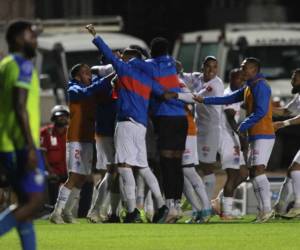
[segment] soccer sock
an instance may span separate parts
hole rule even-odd
[[[80,197],[80,191],[82,190],[74,187],[71,192],[69,196],[68,200],[65,205],[64,209],[64,213],[68,214],[72,214],[72,211],[74,207],[77,203],[78,202]]]
[[[156,200],[158,208],[159,208],[166,204],[165,203],[161,193],[159,185],[157,180],[153,173],[148,166],[147,168],[143,168],[139,169],[139,173],[144,179],[149,188],[153,194]]]
[[[102,204],[103,205],[106,198],[108,194],[108,187],[109,185],[112,181],[112,176],[111,174],[107,172],[104,177],[99,186],[98,191],[98,195],[96,199],[95,204],[93,209],[97,211],[99,211],[99,210]]]
[[[216,180],[215,174],[214,173],[212,174],[206,175],[203,177],[203,181],[205,185],[205,187],[207,194],[209,200],[211,200],[213,196],[214,192],[214,191]]]
[[[10,208],[8,208],[1,213],[0,214],[0,236],[4,235],[6,233],[16,226],[17,226],[17,222]]]
[[[291,171],[291,176],[293,184],[293,188],[295,199],[294,207],[296,208],[300,208],[300,171],[298,170],[293,170],[295,171]]]
[[[222,202],[222,213],[225,215],[230,215],[232,214],[233,202],[233,197],[224,197],[223,195]]]
[[[128,211],[130,213],[132,213],[136,207],[136,189],[135,191],[136,185],[133,173],[131,168],[125,168],[119,167],[118,169],[120,176],[120,178],[122,178],[124,186],[124,189],[126,200]]]
[[[117,214],[117,211],[120,200],[120,194],[118,193],[112,193],[110,194],[110,198],[111,210],[112,214]]]
[[[192,185],[188,179],[188,178],[184,176],[184,187],[183,191],[186,198],[191,205],[192,205],[193,211],[200,211],[201,209],[201,205],[196,193],[195,193],[194,189]]]
[[[261,197],[259,192],[259,188],[256,181],[255,182],[253,178],[252,180],[253,190],[258,203],[258,207],[259,211],[262,211],[263,209],[263,205]]]
[[[182,195],[183,191],[184,179],[182,167],[182,157],[180,158],[175,158],[171,161],[173,161],[173,170],[175,174],[173,182],[174,183],[175,193],[174,192],[175,197],[173,197],[177,200],[181,200]]]
[[[211,207],[210,201],[209,201],[204,184],[201,178],[197,172],[196,171],[194,167],[184,167],[183,170],[184,175],[190,182],[198,196],[202,203],[203,209],[210,209]]]
[[[122,203],[126,202],[126,197],[125,193],[123,180],[120,176],[119,174],[119,188],[121,201],[124,202]]]
[[[138,173],[136,177],[136,181],[137,187],[136,186],[137,192],[136,191],[137,195],[137,201],[136,201],[138,209],[139,208],[144,208],[145,192],[145,183],[144,179],[141,175],[141,173]]]
[[[277,202],[276,200],[277,208],[279,213],[285,213],[287,209],[289,200],[290,200],[293,193],[293,188],[292,179],[288,177],[286,177],[284,182],[280,190],[279,196]]]
[[[154,212],[154,206],[152,196],[152,192],[149,190],[146,196],[145,203],[145,211],[150,214],[153,214]]]
[[[266,212],[270,212],[271,210],[271,203],[270,188],[270,184],[265,174],[264,174],[254,177],[253,182],[256,183],[257,191],[257,192],[260,197],[262,204],[262,211]]]
[[[23,250],[35,250],[36,248],[36,239],[35,234],[34,227],[32,222],[19,222],[17,226],[18,233],[21,241],[22,247]]]
[[[175,203],[174,199],[166,199],[166,206],[170,209],[175,207]]]
[[[63,209],[65,208],[66,203],[68,200],[69,196],[71,192],[71,190],[67,188],[63,185],[61,185],[58,195],[57,200],[55,206],[55,210],[54,208],[55,213],[57,213],[61,214]]]

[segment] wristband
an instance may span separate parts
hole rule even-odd
[[[284,127],[289,126],[291,124],[289,120],[287,120],[283,121],[283,123]]]

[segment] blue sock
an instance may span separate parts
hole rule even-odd
[[[17,222],[13,214],[12,213],[12,212],[9,208],[7,209],[1,213],[0,214],[0,236],[4,235],[6,233],[16,226],[17,224]]]
[[[23,250],[35,250],[36,248],[36,241],[34,227],[32,222],[19,222],[17,226],[17,228],[21,242]]]

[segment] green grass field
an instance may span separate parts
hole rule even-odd
[[[36,222],[36,226],[38,242],[38,249],[43,250],[91,250],[95,249],[116,250],[176,250],[182,249],[186,250],[201,249],[215,250],[222,249],[238,250],[251,249],[257,250],[266,249],[287,249],[291,250],[296,249],[300,249],[300,219],[288,220],[274,220],[268,223],[262,224],[254,224],[250,221],[255,217],[248,217],[245,219],[234,222],[224,222],[215,218],[208,224],[203,225],[195,224],[106,224],[89,224],[84,220],[80,220],[80,224],[64,225],[52,225],[48,221],[40,220]],[[16,232],[12,231],[0,239],[0,250],[11,250],[20,249],[18,237]]]

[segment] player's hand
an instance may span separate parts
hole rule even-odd
[[[275,131],[277,131],[279,129],[284,127],[284,125],[283,121],[279,121],[277,122],[273,122],[273,126]]]
[[[241,147],[241,151],[244,152],[248,152],[249,148],[248,137],[246,136],[239,136],[239,139]]]
[[[93,24],[88,24],[88,26],[87,24],[85,28],[89,31],[89,33],[95,37],[96,36],[96,32],[94,27]]]
[[[163,98],[166,100],[174,99],[178,97],[178,94],[175,92],[167,92],[169,91],[165,92],[163,95]]]
[[[37,152],[35,148],[34,147],[30,147],[28,150],[27,155],[27,162],[26,167],[27,165],[27,170],[35,170],[37,168],[38,160]]]
[[[198,95],[194,95],[193,100],[194,100],[200,103],[203,103],[204,99],[202,96]]]

